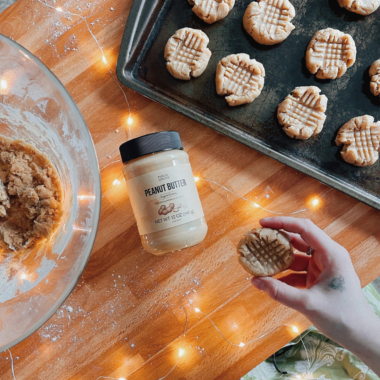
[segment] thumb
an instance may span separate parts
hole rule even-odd
[[[259,289],[263,291],[267,294],[274,300],[286,306],[296,310],[304,314],[307,295],[305,290],[298,289],[276,279],[269,277],[254,277],[251,281],[254,286]]]

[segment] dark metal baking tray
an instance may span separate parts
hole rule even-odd
[[[237,0],[234,8],[225,19],[211,25],[204,23],[193,13],[187,0],[135,0],[130,11],[123,38],[117,68],[117,76],[124,85],[189,117],[354,197],[380,210],[380,161],[369,167],[360,168],[345,163],[340,156],[341,148],[336,146],[334,141],[338,130],[344,123],[354,117],[369,114],[380,120],[380,101],[369,92],[369,66],[380,57],[380,10],[366,17],[351,13],[339,7],[336,0],[291,0],[296,10],[296,16],[292,23],[297,27],[284,42],[273,46],[263,46],[256,43],[245,31],[242,25],[243,14],[251,0]],[[323,131],[317,136],[305,141],[294,140],[286,136],[277,120],[276,114],[277,106],[296,86],[317,85],[328,98],[327,118]],[[235,107],[228,106],[224,98],[216,94],[215,83],[215,70],[220,59],[232,53],[247,53],[264,65],[266,72],[264,89],[259,97],[250,105]],[[309,73],[305,65],[305,50],[315,32],[326,27],[332,27],[351,34],[357,45],[357,60],[344,76],[336,80],[320,80]],[[200,77],[189,81],[181,81],[174,78],[167,71],[163,54],[166,41],[177,29],[189,27],[203,30],[210,38],[209,48],[213,52],[208,67]]]

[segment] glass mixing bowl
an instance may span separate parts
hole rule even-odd
[[[11,252],[5,260],[0,262],[0,352],[11,347],[27,337],[44,324],[56,311],[70,294],[86,266],[95,238],[99,220],[101,200],[101,184],[98,163],[93,142],[87,126],[74,102],[64,87],[48,68],[29,52],[16,43],[0,34],[0,134],[14,139],[20,138],[34,145],[41,151],[47,154],[55,166],[61,178],[63,190],[63,215],[62,220],[55,234],[41,247],[28,250],[23,258],[18,258]]]

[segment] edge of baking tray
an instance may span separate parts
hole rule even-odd
[[[136,50],[137,44],[157,4],[149,0],[134,0],[126,25],[120,49],[116,72],[120,82],[129,88],[155,101],[180,113],[209,127],[274,159],[310,176],[368,205],[380,210],[380,199],[377,197],[357,187],[333,177],[325,173],[319,169],[301,161],[290,158],[283,154],[275,151],[266,144],[254,138],[245,132],[220,119],[206,113],[201,112],[194,107],[181,105],[178,100],[153,87],[149,87],[145,83],[134,78],[133,73],[135,66],[138,61],[131,66],[131,70],[127,70],[129,59],[134,56],[133,52]]]

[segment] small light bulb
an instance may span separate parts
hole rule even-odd
[[[200,311],[200,309],[198,308],[196,308],[194,309],[196,313],[199,313]]]
[[[319,203],[319,198],[318,200],[317,198],[313,200],[312,203],[313,206],[317,206]]]
[[[20,276],[21,279],[26,279],[27,277],[26,273],[22,273]]]
[[[292,326],[292,329],[295,333],[299,333],[299,329],[295,326]]]
[[[117,380],[127,380],[124,378],[120,378]]]
[[[239,345],[239,347],[244,347],[245,345],[245,343],[241,342]]]
[[[107,61],[105,56],[103,54],[102,58],[102,62],[103,60],[104,64],[107,64]]]
[[[196,182],[199,181],[199,177],[194,177],[194,181]]]
[[[258,208],[259,207],[261,207],[256,203],[254,203],[254,206]]]
[[[127,120],[127,124],[130,125],[134,124],[133,123],[133,120],[131,116],[129,116]]]
[[[185,352],[181,347],[179,350],[179,357],[183,356]]]
[[[63,9],[60,7],[56,7],[58,8],[54,8],[59,12],[63,12]]]
[[[1,79],[0,82],[0,87],[3,89],[7,89],[8,85],[7,86],[7,81],[5,79]]]
[[[117,185],[121,183],[120,182],[118,179],[116,179],[113,181],[113,185]]]

